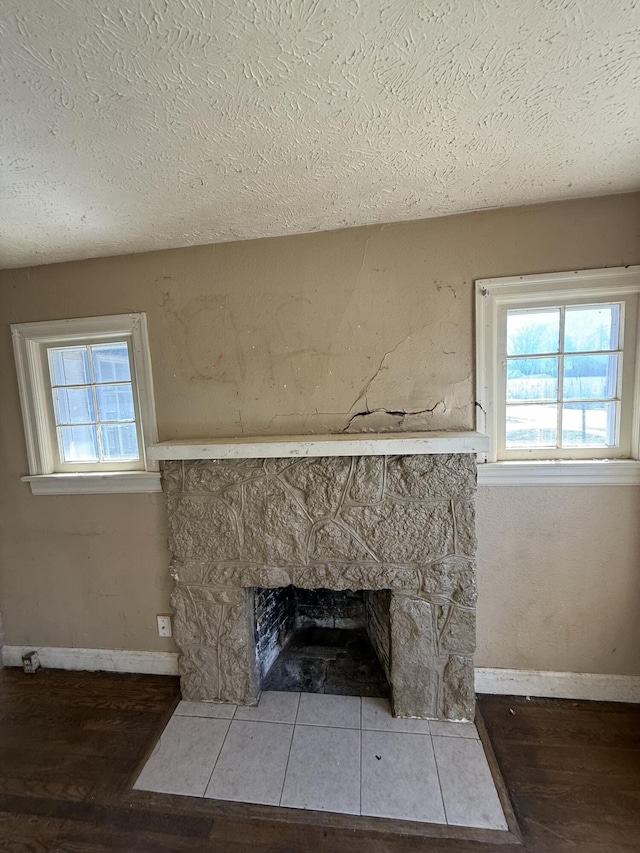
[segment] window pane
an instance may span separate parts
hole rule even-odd
[[[131,377],[128,348],[126,342],[96,345],[91,347],[94,376],[94,381],[99,383],[108,382],[130,381]]]
[[[572,403],[563,405],[562,447],[600,447],[611,446],[615,444],[615,427],[616,403]]]
[[[60,388],[54,389],[54,401],[56,424],[65,424],[90,423],[94,421],[94,410],[91,389],[87,388]]]
[[[124,385],[109,385],[95,386],[99,413],[99,419],[102,421],[121,421],[134,419],[134,408],[132,390],[132,386],[128,384]]]
[[[98,455],[96,426],[64,426],[58,428],[61,458],[61,462],[98,462]]]
[[[89,382],[88,360],[86,347],[66,347],[49,349],[49,359],[53,385],[81,385]]]
[[[563,398],[567,400],[574,399],[594,399],[616,397],[618,359],[618,355],[593,355],[591,356],[566,356],[564,364]]]
[[[535,448],[556,446],[557,426],[557,405],[508,405],[506,409],[506,448],[528,447]]]
[[[531,310],[512,310],[507,312],[507,355],[529,355],[547,353],[559,352],[560,308],[548,308]]]
[[[136,430],[135,424],[129,424],[115,425],[101,425],[101,432],[104,461],[120,460],[125,459],[130,460],[139,458]]]
[[[617,349],[619,342],[619,327],[620,305],[583,306],[567,307],[565,317],[565,351],[570,352],[608,350]]]
[[[558,383],[558,358],[529,358],[527,359],[510,359],[507,363],[507,401],[526,400],[556,400]]]

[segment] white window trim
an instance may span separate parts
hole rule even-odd
[[[606,459],[497,461],[498,412],[495,404],[498,379],[498,307],[521,300],[523,296],[530,296],[532,304],[549,298],[549,290],[560,300],[617,297],[640,294],[640,265],[633,266],[476,280],[476,428],[490,437],[490,451],[483,456],[479,456],[478,485],[640,485],[640,340],[640,316],[636,328],[635,376],[632,394],[633,416],[630,459]]]
[[[538,460],[534,461],[509,461],[490,463],[479,463],[478,468],[478,486],[502,486],[533,485],[537,486],[594,485],[598,486],[617,485],[625,485],[636,486],[640,485],[640,462],[635,460]]]
[[[33,494],[75,494],[141,492],[161,491],[158,463],[148,457],[147,448],[157,442],[157,434],[153,385],[146,319],[143,313],[86,318],[38,322],[12,325],[12,332],[29,467],[29,475],[21,479],[30,483]],[[48,409],[49,379],[43,375],[42,347],[48,344],[72,344],[88,337],[106,340],[123,335],[130,339],[140,415],[142,469],[134,471],[94,471],[83,473],[55,473],[55,457],[52,445]]]

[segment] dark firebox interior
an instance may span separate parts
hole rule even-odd
[[[290,586],[279,588],[256,588],[254,597],[256,654],[262,690],[294,691],[362,696],[390,697],[390,690],[387,677],[389,652],[388,615],[389,591],[303,589]]]

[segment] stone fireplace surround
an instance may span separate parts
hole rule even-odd
[[[474,718],[475,578],[475,523],[476,453],[486,449],[486,438],[476,433],[425,433],[219,440],[208,442],[169,442],[151,447],[151,457],[164,460],[163,479],[169,520],[175,638],[180,650],[179,662],[183,699],[255,705],[260,691],[254,639],[254,590],[294,586],[301,589],[364,590],[375,606],[375,630],[368,631],[391,684],[393,709],[395,716],[457,720]]]

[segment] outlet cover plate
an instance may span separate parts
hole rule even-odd
[[[157,616],[158,635],[162,637],[172,637],[172,630],[171,615],[159,614]]]

